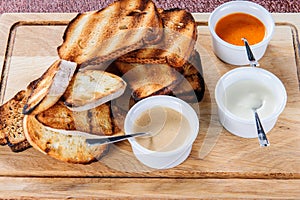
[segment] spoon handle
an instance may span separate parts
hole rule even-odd
[[[113,136],[98,138],[90,138],[86,139],[87,144],[90,145],[97,145],[106,144],[122,141],[129,138],[140,136],[148,134],[149,133],[136,133],[132,134],[117,136]]]
[[[264,130],[258,115],[256,111],[254,111],[255,115],[256,126],[257,128],[258,138],[260,145],[260,146],[265,147],[270,145],[270,144],[267,138]]]
[[[242,38],[242,39],[244,42],[246,49],[247,56],[250,63],[250,66],[255,67],[259,66],[259,64],[256,60],[253,54],[249,44],[246,38]]]

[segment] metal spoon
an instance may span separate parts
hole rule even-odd
[[[87,138],[86,140],[87,144],[92,146],[95,145],[107,144],[121,141],[125,140],[129,138],[135,137],[144,136],[151,133],[133,133],[135,134],[131,134],[116,136],[96,136],[93,138]]]
[[[260,144],[260,146],[265,147],[269,146],[270,144],[267,138],[264,130],[260,120],[259,116],[257,112],[257,109],[261,108],[263,104],[263,103],[261,100],[259,104],[254,106],[252,109],[254,113],[255,117],[256,126],[258,135],[258,139]]]
[[[149,112],[149,116],[151,120],[150,120],[149,124],[145,125],[146,126],[139,127],[139,133],[128,134],[119,136],[99,136],[95,135],[87,137],[86,141],[88,145],[96,145],[107,144],[121,141],[134,137],[152,137],[159,133],[163,128],[165,125],[167,117],[167,114],[164,112],[160,112],[160,116],[159,117],[155,117],[151,111],[150,109]],[[164,108],[160,108],[158,109],[162,109]]]
[[[248,42],[246,38],[242,38],[242,39],[244,42],[246,49],[248,59],[250,62],[250,66],[254,67],[258,67],[259,65],[259,64],[256,60],[251,50]]]
[[[267,138],[264,130],[260,120],[259,116],[257,112],[257,109],[261,108],[263,104],[263,103],[261,100],[259,104],[254,106],[252,109],[254,113],[255,117],[256,126],[258,135],[258,139],[260,144],[260,146],[265,147],[270,145],[270,144]],[[251,67],[255,67],[259,66],[259,64],[256,60],[252,52],[248,42],[246,38],[242,38],[242,41],[243,39],[245,45],[248,58],[249,62],[250,60],[250,65]]]

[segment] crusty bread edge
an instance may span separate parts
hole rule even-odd
[[[96,160],[96,159],[100,159],[104,156],[106,155],[109,150],[110,145],[108,144],[101,144],[105,146],[105,149],[99,154],[94,156],[91,160],[81,161],[76,162],[71,159],[60,159],[55,155],[51,155],[44,151],[32,140],[27,127],[28,123],[28,118],[33,117],[31,118],[35,118],[35,115],[25,115],[24,119],[23,120],[23,124],[24,134],[28,142],[32,147],[40,152],[45,155],[48,155],[53,158],[66,162],[77,164],[88,164]],[[56,129],[45,126],[41,124],[39,125],[41,125],[46,129],[53,131],[60,134],[73,136],[76,137],[89,138],[93,138],[98,137],[96,136],[94,136],[88,133],[77,131],[69,131],[60,129]],[[36,118],[35,120],[39,123],[40,123]],[[101,137],[101,136],[97,136],[99,137]]]
[[[27,123],[28,117],[32,117],[33,116],[25,115],[23,119],[23,128],[25,137],[29,143],[33,148],[46,155],[47,155],[45,151],[44,153],[44,151],[40,149],[40,147],[33,142],[29,134],[27,127]]]
[[[31,114],[35,115],[38,114],[54,105],[60,98],[63,95],[69,84],[69,83],[73,76],[77,67],[77,64],[73,62],[62,60],[61,60],[59,69],[55,75],[52,82],[48,92],[47,93],[43,99],[34,106],[28,109],[28,104],[26,103],[24,107],[23,112],[25,114]]]
[[[89,110],[99,106],[105,103],[115,99],[119,97],[124,93],[127,86],[127,83],[125,81],[121,80],[122,82],[122,87],[118,89],[118,90],[113,93],[96,100],[92,102],[86,104],[82,106],[71,106],[66,104],[67,108],[73,111],[79,112]]]

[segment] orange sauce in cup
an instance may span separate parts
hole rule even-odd
[[[260,20],[253,16],[249,14],[243,13],[235,13],[225,16],[218,21],[215,27],[216,34],[223,40],[229,43],[234,45],[243,46],[244,44],[241,38],[246,38],[248,41],[250,45],[252,45],[258,43],[262,41],[265,35],[266,29],[264,25]]]

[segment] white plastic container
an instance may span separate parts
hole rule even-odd
[[[138,143],[134,138],[130,138],[129,141],[132,147],[133,152],[138,160],[147,166],[152,168],[159,169],[166,169],[174,167],[182,163],[189,155],[191,151],[193,142],[194,142],[198,134],[199,128],[199,120],[197,115],[193,108],[190,105],[178,98],[164,95],[159,95],[144,99],[139,102],[132,107],[129,111],[125,119],[125,133],[128,134],[133,133],[133,127],[134,123],[139,116],[145,111],[152,108],[157,106],[170,108],[180,113],[187,119],[190,124],[190,129],[191,133],[186,135],[187,137],[184,143],[179,147],[173,150],[169,151],[153,151],[145,148]]]
[[[232,1],[225,3],[215,9],[212,13],[209,18],[208,25],[212,38],[213,50],[217,57],[218,57],[225,62],[234,65],[245,65],[249,64],[248,57],[247,59],[246,51],[244,46],[239,46],[228,43],[223,40],[217,35],[215,31],[215,27],[218,21],[223,17],[229,14],[236,13],[244,13],[249,14],[256,17],[263,23],[266,28],[266,33],[264,39],[260,42],[254,45],[251,45],[251,49],[256,59],[259,60],[264,54],[268,45],[268,44],[272,37],[274,30],[274,21],[270,13],[266,9],[259,5],[255,3],[248,1]]]
[[[284,109],[287,101],[287,96],[285,88],[281,81],[273,74],[266,70],[260,68],[252,67],[240,67],[232,70],[228,72],[221,77],[217,83],[215,90],[215,97],[218,108],[219,121],[229,132],[240,137],[247,138],[253,138],[257,137],[257,132],[254,118],[249,120],[238,117],[229,111],[226,107],[223,97],[226,92],[227,88],[234,83],[241,80],[254,80],[258,83],[262,84],[270,89],[276,98],[276,102],[275,111],[266,117],[261,119],[262,124],[265,131],[267,133],[273,128],[279,116]]]

